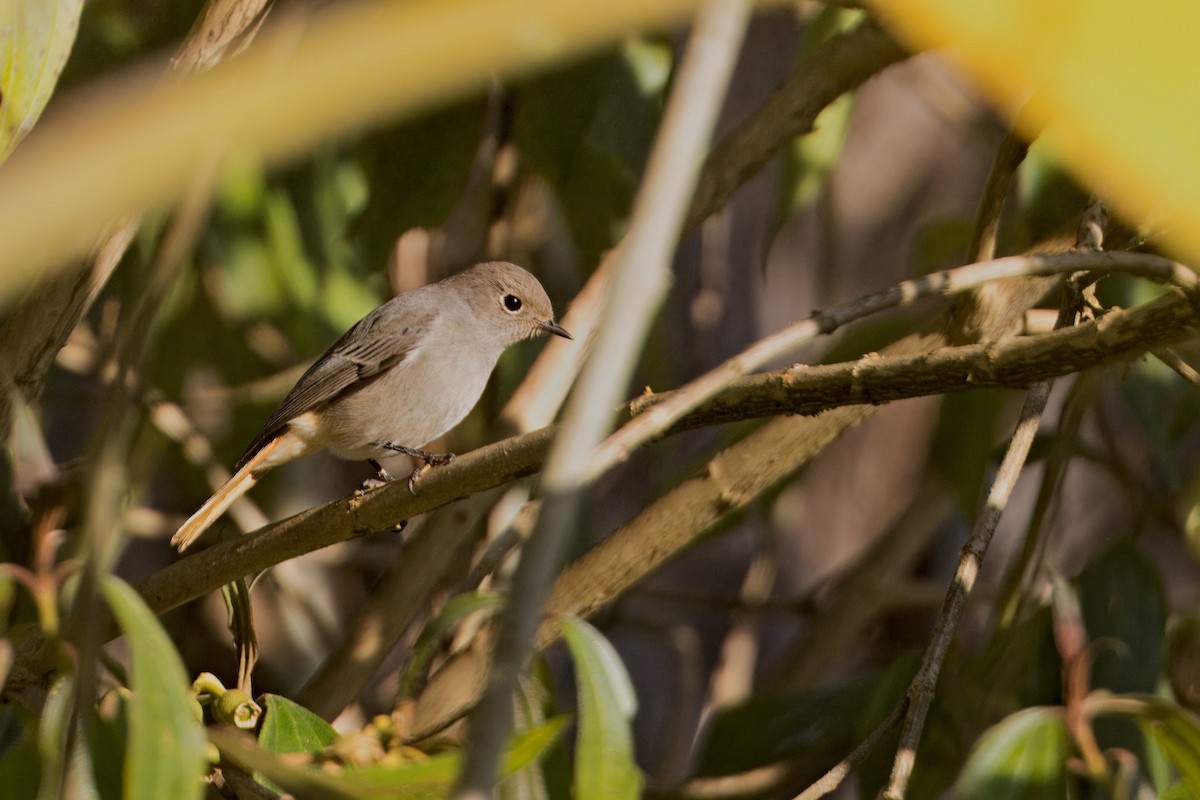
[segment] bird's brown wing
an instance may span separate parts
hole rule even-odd
[[[403,314],[385,304],[369,314],[353,326],[319,359],[305,372],[260,430],[235,467],[239,469],[263,446],[278,434],[288,421],[328,403],[401,363],[412,354],[437,315],[437,311]]]

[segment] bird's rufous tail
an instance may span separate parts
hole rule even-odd
[[[206,530],[239,498],[255,485],[261,476],[270,466],[267,462],[279,445],[282,437],[276,437],[261,448],[194,513],[178,530],[171,538],[170,544],[182,552],[189,546]]]

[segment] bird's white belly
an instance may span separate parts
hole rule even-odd
[[[326,446],[333,454],[344,459],[359,460],[386,455],[376,443],[389,443],[417,449],[444,434],[460,422],[476,404],[484,389],[495,361],[488,364],[456,362],[431,365],[418,354],[413,360],[399,365],[360,389],[340,398],[325,409],[322,424],[327,441]]]

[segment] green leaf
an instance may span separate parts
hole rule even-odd
[[[1184,782],[1180,781],[1173,784],[1158,795],[1159,800],[1193,800],[1197,796]]]
[[[1091,562],[1080,579],[1078,589],[1081,608],[1089,637],[1092,641],[1107,640],[1111,646],[1097,646],[1093,671],[1093,687],[1110,689],[1113,693],[1154,692],[1163,673],[1166,650],[1166,609],[1161,578],[1155,565],[1141,554],[1132,540],[1123,539]]]
[[[494,593],[471,592],[458,595],[447,601],[434,620],[424,627],[413,649],[409,665],[405,672],[401,684],[400,696],[410,696],[415,683],[423,677],[429,663],[438,653],[444,636],[459,622],[476,612],[488,612],[490,616],[504,606],[500,596]]]
[[[39,719],[38,740],[42,776],[37,788],[37,800],[55,800],[67,796],[75,800],[93,800],[99,796],[93,778],[91,754],[79,736],[75,737],[73,750],[67,756],[67,729],[73,722],[74,683],[72,679],[65,678],[58,681],[49,694]]]
[[[1093,642],[1092,686],[1119,694],[1156,692],[1165,669],[1167,612],[1161,578],[1155,565],[1140,553],[1132,539],[1124,538],[1092,560],[1078,581],[1078,594],[1089,639]],[[1128,750],[1142,761],[1145,755],[1145,739],[1141,733],[1125,719],[1106,719],[1097,721],[1094,732],[1102,749],[1117,747]]]
[[[19,726],[20,736],[15,742],[10,742],[0,757],[0,786],[4,786],[8,800],[34,800],[41,780],[42,764],[38,744],[37,729],[38,719],[24,712],[17,712],[10,706],[5,712],[4,733],[11,735],[13,729]]]
[[[181,660],[156,618],[133,589],[110,575],[103,581],[103,593],[129,643],[131,695],[128,706],[129,744],[125,757],[125,800],[158,800],[162,798],[200,798],[204,791],[203,776],[207,769],[204,732],[192,709],[188,696],[189,683]]]
[[[1038,707],[1024,710],[1010,716],[991,728],[982,736],[964,768],[953,795],[960,800],[1002,800],[1006,798],[1062,798],[1067,795],[1068,777],[1066,765],[1069,754],[1066,728],[1059,712],[1053,709]]]
[[[101,796],[107,800],[115,800],[125,795],[125,778],[123,770],[123,760],[129,744],[129,705],[131,697],[129,690],[123,686],[107,692],[101,699],[97,709],[89,715],[87,729],[89,746],[94,767],[96,784]]]
[[[576,755],[575,795],[578,800],[615,800],[638,797],[642,776],[634,761],[630,724],[636,709],[636,698],[625,668],[612,645],[592,626],[575,617],[567,617],[562,620],[563,635],[574,662],[578,692],[578,735]]]
[[[4,160],[35,123],[52,94],[75,39],[83,4],[81,0],[11,0],[0,4],[0,137],[0,161]]]
[[[338,734],[330,724],[304,707],[282,696],[267,693],[261,700],[265,713],[258,741],[262,747],[276,754],[319,751],[333,743]]]
[[[1161,749],[1168,760],[1180,774],[1180,778],[1194,797],[1200,797],[1200,719],[1173,703],[1151,694],[1137,698],[1144,701],[1144,711],[1133,716],[1144,731],[1148,732]]]

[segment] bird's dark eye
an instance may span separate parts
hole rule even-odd
[[[506,309],[511,312],[518,312],[522,307],[522,301],[517,295],[509,294],[503,298],[503,302]]]

